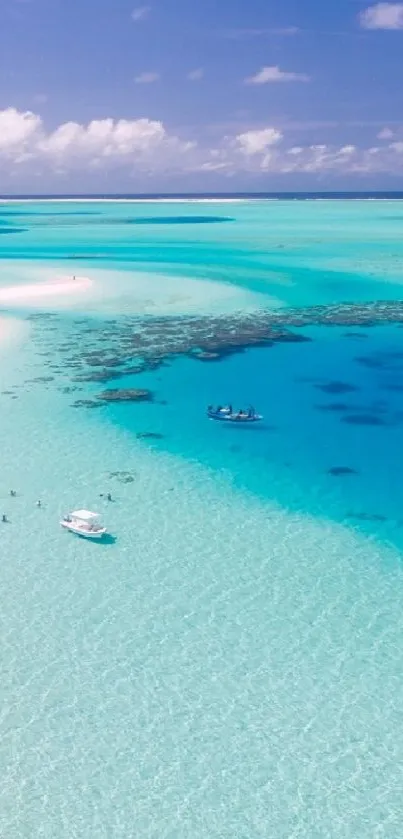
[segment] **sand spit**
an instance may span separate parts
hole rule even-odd
[[[90,278],[81,276],[68,276],[41,283],[16,285],[0,288],[0,304],[18,303],[23,304],[30,304],[36,301],[42,301],[51,298],[61,296],[68,296],[83,292],[87,292],[93,287],[93,282]]]

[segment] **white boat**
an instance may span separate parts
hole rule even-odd
[[[83,509],[69,513],[60,521],[60,525],[66,529],[80,536],[88,539],[97,540],[102,539],[106,532],[106,528],[99,523],[99,514]]]

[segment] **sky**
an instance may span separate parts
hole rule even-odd
[[[403,3],[359,0],[186,0],[0,0],[0,193],[149,192],[200,192],[403,189]]]

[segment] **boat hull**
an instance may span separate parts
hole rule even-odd
[[[221,415],[209,413],[208,415],[209,419],[219,422],[225,422],[240,425],[252,424],[261,421],[264,417],[260,415],[256,415],[252,417],[237,417],[236,415],[224,414]]]
[[[98,530],[91,531],[78,528],[66,522],[61,521],[60,523],[63,528],[69,531],[82,538],[88,539],[92,541],[98,541],[102,539],[106,534],[106,529],[102,528]]]

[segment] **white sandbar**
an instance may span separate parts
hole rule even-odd
[[[61,296],[68,296],[76,294],[78,292],[86,292],[90,290],[93,285],[93,281],[89,277],[77,276],[75,278],[71,277],[64,277],[43,283],[14,285],[0,289],[0,304],[11,303],[17,302],[30,304],[36,301]]]

